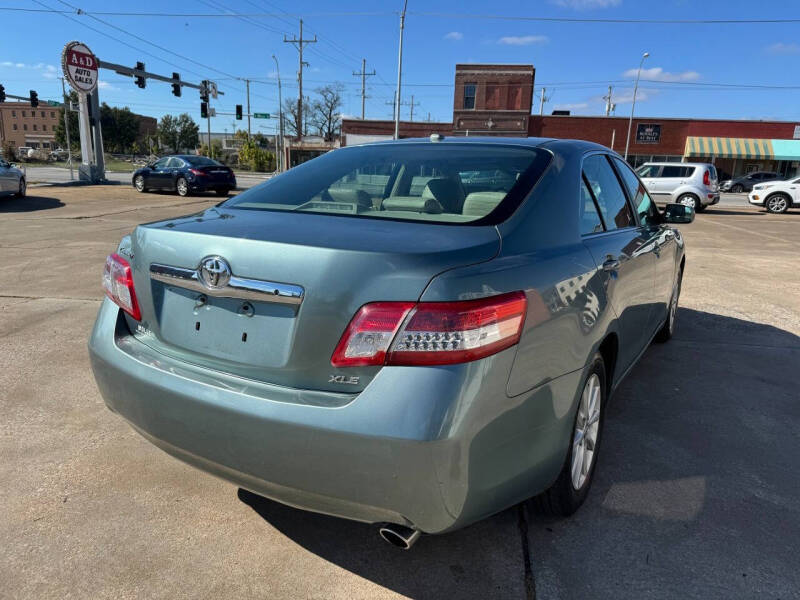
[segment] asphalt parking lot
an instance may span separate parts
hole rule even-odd
[[[569,521],[538,517],[525,503],[454,534],[423,538],[407,553],[381,542],[374,527],[299,511],[253,496],[176,461],[142,439],[103,405],[90,371],[86,343],[101,297],[100,279],[104,258],[137,223],[195,212],[220,201],[216,196],[181,198],[165,194],[137,194],[127,186],[31,188],[26,199],[0,198],[0,525],[0,597],[17,598],[559,598],[791,598],[800,591],[800,435],[800,270],[796,254],[800,235],[800,210],[773,216],[751,207],[720,204],[681,228],[687,241],[687,266],[675,339],[649,349],[610,403],[597,478],[586,505]]]

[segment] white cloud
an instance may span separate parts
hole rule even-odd
[[[498,44],[507,45],[522,46],[545,43],[550,39],[546,36],[540,35],[528,35],[526,36],[509,36],[501,37],[497,42]]]
[[[580,10],[615,7],[621,4],[623,0],[551,0],[552,3],[558,6]]]
[[[700,74],[695,71],[687,71],[679,73],[672,73],[665,71],[660,66],[641,70],[641,78],[647,80],[651,80],[667,82],[686,81],[694,81],[700,78]],[[637,76],[638,69],[635,68],[624,71],[623,76],[633,78]]]
[[[443,39],[447,40],[458,41],[463,39],[463,33],[456,31],[452,31],[444,35]]]
[[[14,65],[15,64],[9,61],[2,61],[4,62],[0,63],[0,66],[5,67],[13,67]]]
[[[120,88],[116,87],[112,85],[108,82],[107,81],[99,80],[97,86],[99,89],[109,91],[119,91]]]
[[[766,51],[771,54],[780,55],[796,55],[800,54],[800,44],[794,43],[789,43],[777,42],[766,47]]]
[[[554,105],[554,110],[578,110],[588,108],[589,104],[588,102],[579,102],[575,103],[558,103]]]

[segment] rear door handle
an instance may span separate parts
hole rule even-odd
[[[603,271],[616,271],[620,266],[620,262],[617,258],[609,257],[602,265]]]

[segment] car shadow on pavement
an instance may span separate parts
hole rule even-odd
[[[529,513],[529,541],[538,597],[700,598],[793,597],[800,587],[796,544],[785,541],[800,539],[800,475],[795,458],[800,454],[800,437],[793,433],[800,418],[800,337],[779,327],[682,307],[678,314],[675,337],[668,343],[652,345],[608,404],[596,479],[586,504],[570,519],[558,520]]]
[[[568,520],[537,515],[527,502],[461,530],[438,536],[425,536],[409,551],[397,550],[379,539],[376,527],[294,509],[240,489],[238,498],[284,535],[307,550],[372,582],[412,598],[577,597],[751,597],[766,589],[780,598],[800,588],[800,576],[792,544],[785,541],[800,539],[800,475],[794,458],[800,454],[800,436],[789,433],[800,420],[800,337],[770,325],[681,308],[675,337],[668,344],[654,344],[620,387],[608,406],[596,480],[585,505]]]
[[[9,197],[5,198],[0,196],[0,213],[16,213],[37,211],[58,208],[64,206],[63,202],[57,198],[41,196],[33,196],[29,195],[24,197]]]

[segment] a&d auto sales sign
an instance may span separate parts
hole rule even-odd
[[[91,93],[96,89],[98,78],[98,62],[96,57],[86,45],[80,42],[73,41],[66,44],[62,53],[62,69],[71,87],[76,91],[82,93]]]

